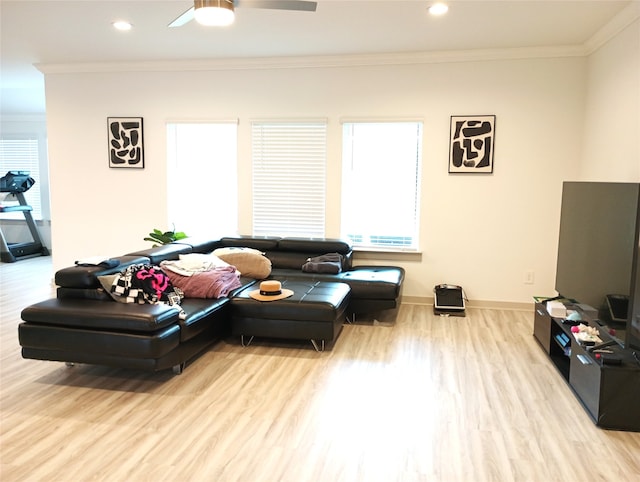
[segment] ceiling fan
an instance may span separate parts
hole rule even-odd
[[[168,27],[179,27],[184,25],[194,19],[203,25],[212,26],[224,26],[233,23],[234,19],[234,7],[272,9],[315,12],[317,6],[317,2],[304,0],[194,0],[194,6],[183,13],[170,23]]]

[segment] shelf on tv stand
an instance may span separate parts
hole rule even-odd
[[[599,326],[600,338],[607,344],[607,349],[612,351],[612,355],[621,358],[621,365],[603,365],[596,357],[596,353],[579,343],[571,332],[571,325],[549,315],[544,303],[536,303],[534,318],[534,336],[573,391],[595,423],[602,428],[618,430],[640,431],[640,367],[634,357],[631,350],[626,350],[619,345]]]

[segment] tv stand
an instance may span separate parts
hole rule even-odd
[[[640,366],[634,356],[633,351],[622,348],[604,329],[592,323],[599,331],[603,343],[593,347],[587,347],[578,342],[571,332],[571,325],[563,323],[562,319],[551,317],[547,311],[545,303],[539,301],[535,304],[534,325],[534,336],[557,369],[573,391],[597,426],[605,429],[635,431],[640,432]],[[606,346],[612,353],[607,355],[620,359],[620,364],[612,365],[602,363],[602,354],[594,353],[594,349],[600,349]]]

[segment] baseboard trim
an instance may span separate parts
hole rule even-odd
[[[466,300],[466,308],[498,309],[505,310],[525,311],[534,312],[534,303],[496,301],[490,300]],[[403,296],[401,300],[401,304],[426,305],[434,305],[434,297]]]

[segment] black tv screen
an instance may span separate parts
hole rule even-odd
[[[622,344],[640,346],[640,321],[638,313],[640,306],[638,273],[640,184],[635,183],[581,182],[564,182],[563,187],[555,290],[562,296],[590,306],[598,310],[600,321],[616,329],[618,341]],[[611,303],[607,303],[607,295],[613,300],[628,299],[626,313],[611,315]]]

